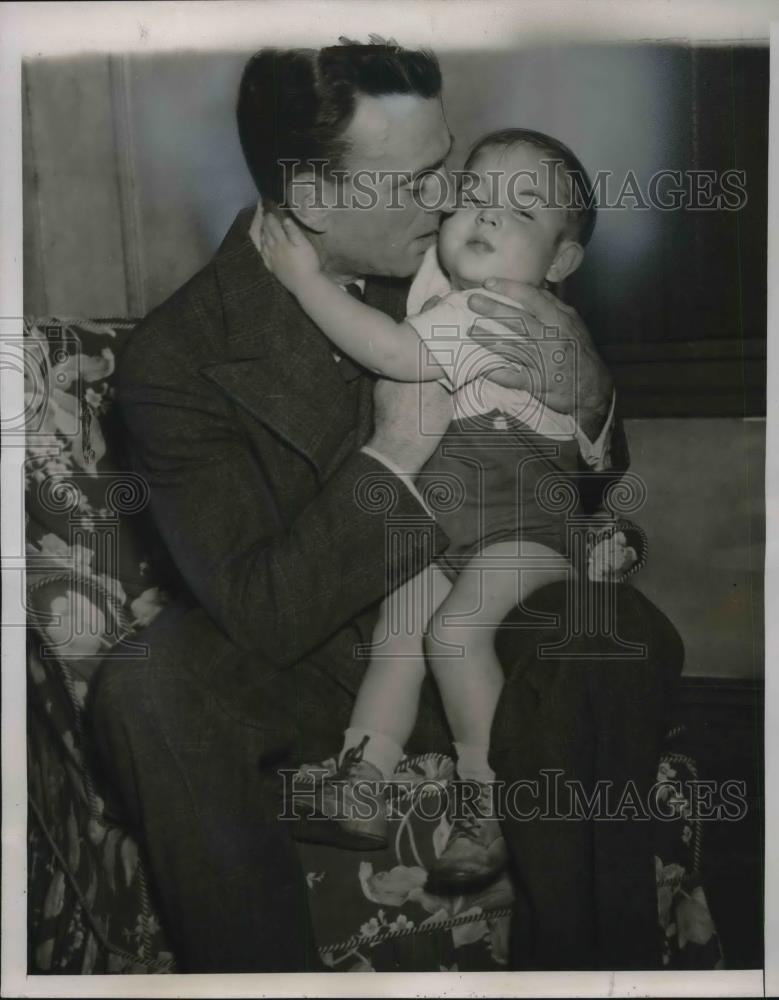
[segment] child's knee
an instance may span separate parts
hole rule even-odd
[[[472,621],[455,619],[451,612],[447,613],[445,608],[441,608],[432,616],[429,627],[424,636],[424,651],[428,659],[444,659],[448,657],[461,657],[466,650],[475,648],[485,637],[485,630],[477,628]]]
[[[422,651],[423,631],[422,627],[407,619],[400,620],[382,611],[373,630],[371,643],[374,650],[385,648],[401,649],[419,653]]]
[[[413,633],[407,634],[386,632],[380,635],[375,633],[371,649],[371,653],[374,658],[421,658],[424,650],[422,635]]]
[[[423,628],[421,624],[414,622],[413,617],[393,615],[389,610],[385,600],[373,631],[371,646],[373,655],[384,656],[421,656],[423,652]]]

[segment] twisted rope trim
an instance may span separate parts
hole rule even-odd
[[[689,876],[700,876],[702,872],[702,821],[698,818],[687,818],[686,820],[691,826],[693,830],[693,867]],[[697,765],[692,758],[685,754],[670,752],[661,753],[661,762],[676,763],[683,763],[689,770],[696,782],[699,778]]]
[[[90,771],[84,760],[86,743],[84,733],[83,710],[75,692],[75,681],[68,663],[58,656],[54,656],[55,661],[63,678],[65,688],[74,711],[75,725],[81,759],[76,762],[87,792],[90,820],[101,820],[101,815]],[[27,583],[28,596],[51,583],[64,582],[73,584],[84,583],[102,596],[107,610],[110,605],[110,610],[119,628],[119,635],[115,642],[120,642],[132,632],[132,626],[128,624],[122,603],[99,580],[69,571],[62,571],[44,576]],[[39,626],[30,626],[45,644],[48,638]]]
[[[601,542],[610,538],[620,531],[624,533],[628,542],[633,544],[637,555],[637,562],[628,570],[615,578],[615,582],[623,583],[645,566],[648,556],[648,536],[643,528],[630,520],[625,518],[618,518],[606,524],[598,533],[596,538],[587,554],[589,558],[591,549]]]
[[[487,919],[495,919],[511,915],[513,907],[501,907],[483,910],[480,914],[471,914],[452,917],[444,921],[426,924],[421,924],[394,930],[388,929],[380,930],[374,935],[365,935],[356,933],[346,940],[335,945],[322,946],[318,949],[320,956],[352,951],[358,946],[366,944],[373,946],[389,940],[408,936],[415,934],[449,930],[455,927],[465,925]]]
[[[124,318],[100,318],[90,319],[79,317],[55,316],[40,316],[27,315],[22,318],[25,332],[35,327],[60,325],[67,330],[75,330],[80,329],[92,334],[104,334],[107,329],[130,329],[138,325],[140,319]]]
[[[74,712],[76,735],[80,752],[80,759],[76,762],[87,792],[90,819],[99,820],[101,816],[91,775],[84,761],[86,743],[84,733],[83,711],[75,692],[75,680],[67,662],[56,655],[55,661],[63,678],[65,688]],[[99,581],[70,571],[63,571],[35,579],[27,584],[27,592],[30,596],[37,590],[56,582],[77,583],[84,583],[101,595],[105,602],[106,609],[110,606],[111,612],[120,630],[119,642],[133,630],[128,626],[121,602]],[[30,626],[45,644],[48,638],[39,626]]]
[[[72,569],[68,569],[48,574],[42,577],[33,577],[31,582],[27,582],[27,591],[29,595],[49,584],[57,582],[71,583],[74,590],[81,584],[100,595],[104,600],[119,628],[119,632],[111,645],[116,645],[133,632],[133,626],[129,620],[122,601],[105,586],[97,577],[85,574]],[[49,637],[34,623],[32,626],[44,642],[49,642]]]
[[[155,960],[134,954],[112,943],[93,916],[85,897],[58,846],[51,837],[38,807],[32,798],[28,794],[28,803],[47,842],[59,865],[78,900],[93,932],[104,949],[129,963],[144,965],[150,972],[165,973],[171,972],[174,967],[174,960],[159,959]]]

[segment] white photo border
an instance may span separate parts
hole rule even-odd
[[[770,20],[779,20],[779,4],[770,0],[665,3],[660,0],[481,0],[225,0],[221,2],[5,3],[0,13],[0,337],[21,335],[22,303],[21,57],[90,52],[142,52],[179,49],[242,50],[254,30],[264,43],[317,46],[334,42],[334,21],[351,37],[366,37],[371,32],[438,49],[513,48],[554,41],[599,42],[666,40],[734,44],[767,43]],[[27,976],[26,909],[25,638],[13,610],[23,608],[24,575],[12,558],[25,552],[19,531],[24,522],[20,471],[24,449],[4,446],[0,474],[2,489],[3,614],[2,657],[2,996],[38,996],[442,996],[746,996],[779,994],[779,960],[770,944],[779,942],[779,907],[776,890],[779,861],[770,849],[777,834],[777,681],[766,671],[766,969],[756,971],[620,973],[553,973],[309,974],[102,976]],[[767,514],[779,514],[779,461],[777,445],[779,414],[779,352],[768,336]],[[779,531],[766,534],[766,662],[779,647],[778,591]],[[769,184],[769,330],[779,337],[779,197]],[[0,402],[6,413],[22,412],[22,372],[0,369]],[[772,79],[769,176],[779,180],[779,98],[776,81]],[[772,31],[772,68],[778,64],[779,26]]]

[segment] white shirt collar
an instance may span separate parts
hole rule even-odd
[[[439,264],[437,254],[437,248],[435,244],[426,251],[419,269],[416,274],[410,287],[407,300],[407,315],[419,315],[426,301],[434,295],[442,297],[452,291],[451,284]]]

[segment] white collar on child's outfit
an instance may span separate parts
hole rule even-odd
[[[407,299],[407,315],[415,315],[421,312],[426,302],[433,296],[443,296],[452,291],[451,284],[439,264],[436,245],[427,248],[421,265],[412,282]]]
[[[460,419],[476,417],[498,410],[500,415],[494,418],[495,429],[507,427],[505,417],[510,416],[541,435],[559,440],[570,440],[578,437],[580,432],[573,416],[557,413],[523,390],[506,388],[486,379],[480,379],[477,392],[469,383],[455,390],[453,396],[455,416]],[[427,250],[409,291],[407,302],[407,314],[411,317],[418,316],[429,299],[436,296],[456,306],[456,310],[437,315],[441,310],[430,311],[433,328],[440,321],[444,329],[450,329],[453,321],[458,323],[460,341],[468,341],[467,330],[480,318],[467,307],[468,292],[453,292],[449,281],[438,262],[437,249],[435,245]],[[436,358],[441,361],[435,346],[440,345],[444,355],[452,351],[451,339],[434,336],[431,340],[418,329],[423,340]],[[492,332],[500,332],[503,328],[494,320],[485,317],[480,325]],[[513,300],[482,289],[482,293],[508,305],[517,306]],[[441,383],[451,388],[453,381],[446,377]]]

